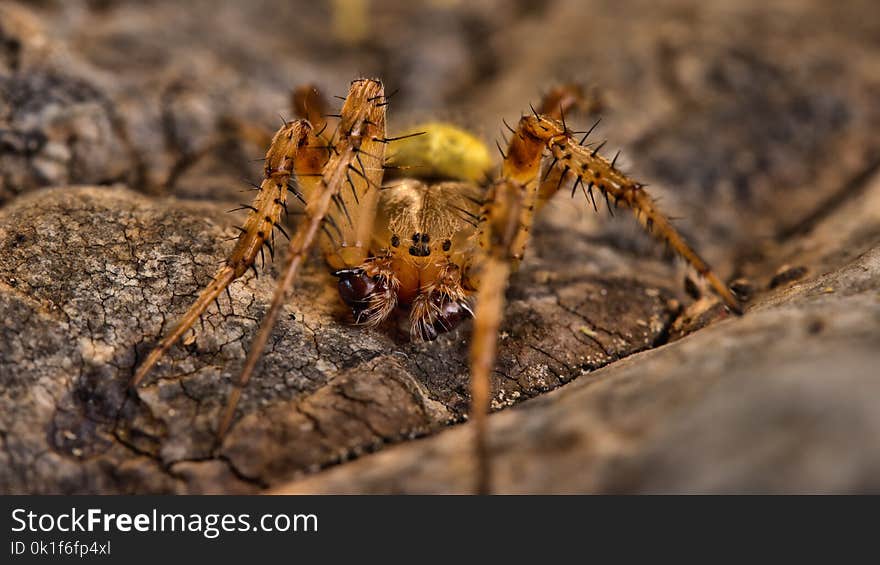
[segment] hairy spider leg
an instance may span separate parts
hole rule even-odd
[[[264,246],[271,246],[274,228],[280,229],[281,214],[286,209],[288,184],[294,171],[296,157],[307,141],[312,127],[307,121],[286,122],[276,133],[266,155],[263,181],[252,205],[245,205],[250,211],[244,226],[239,228],[240,232],[236,245],[223,266],[172,330],[140,365],[131,380],[130,386],[137,387],[173,344],[188,331],[205,311],[234,280],[240,277],[250,268],[256,269],[254,261]]]
[[[549,151],[554,167],[561,172],[560,182],[568,175],[574,180],[573,191],[579,188],[594,202],[592,195],[593,187],[602,196],[610,210],[622,204],[630,209],[644,228],[656,238],[666,243],[705,279],[729,310],[737,314],[742,314],[741,306],[728,287],[719,279],[706,262],[685,240],[667,217],[657,207],[653,199],[642,184],[633,180],[615,167],[615,160],[609,161],[598,153],[603,144],[593,148],[580,144],[563,124],[546,116],[532,115],[521,119],[517,134],[511,143],[536,145]]]
[[[290,241],[286,263],[281,279],[278,283],[271,304],[251,345],[243,367],[231,393],[218,427],[218,437],[222,438],[229,429],[243,389],[248,382],[265,347],[277,317],[292,287],[299,269],[314,242],[325,219],[332,216],[331,207],[335,206],[335,213],[344,215],[351,225],[347,229],[347,237],[355,238],[351,245],[340,246],[338,256],[345,266],[359,264],[366,256],[375,213],[375,205],[371,213],[360,212],[353,218],[346,206],[344,186],[350,184],[349,196],[354,200],[377,200],[382,179],[385,144],[385,117],[384,90],[380,81],[372,79],[361,79],[353,82],[342,108],[330,156],[314,188],[314,193],[306,204],[306,218]],[[368,223],[369,231],[362,226],[361,222]]]
[[[305,84],[297,87],[291,92],[290,99],[290,104],[295,114],[298,118],[307,120],[313,125],[314,129],[313,134],[321,137],[327,125],[326,117],[328,116],[328,103],[326,98],[320,90],[313,84]]]
[[[488,413],[490,408],[490,373],[494,370],[497,351],[497,338],[503,314],[505,292],[510,274],[522,260],[539,198],[540,183],[538,177],[543,154],[542,145],[533,143],[522,143],[521,131],[517,130],[512,137],[503,161],[500,178],[489,188],[480,216],[480,222],[475,235],[478,245],[472,264],[466,270],[469,283],[477,289],[474,327],[470,347],[471,381],[471,418],[474,423],[474,445],[477,468],[476,489],[478,493],[489,493],[491,489],[490,455],[487,440]]]
[[[284,123],[272,137],[260,127],[237,121],[231,122],[240,138],[265,145],[265,140],[271,139],[264,161],[264,175],[253,204],[240,206],[250,211],[244,226],[238,228],[240,232],[236,245],[227,260],[208,286],[170,332],[139,366],[130,383],[132,387],[138,386],[165,354],[195,323],[206,310],[233,281],[239,278],[250,268],[256,272],[256,257],[265,245],[274,259],[275,228],[289,239],[283,227],[282,213],[287,216],[289,204],[287,198],[289,189],[303,204],[312,196],[320,182],[319,178],[331,152],[324,134],[326,127],[326,101],[314,86],[306,85],[293,91],[291,95],[291,105],[299,120]]]
[[[512,136],[505,154],[500,178],[490,188],[480,216],[480,223],[476,235],[479,246],[472,265],[467,271],[470,282],[477,289],[474,327],[470,350],[472,403],[471,416],[474,422],[474,446],[477,465],[477,492],[488,493],[491,489],[490,455],[487,440],[487,418],[490,406],[490,373],[495,367],[498,335],[504,307],[504,295],[510,274],[521,263],[535,215],[570,173],[575,180],[575,189],[580,185],[586,194],[594,187],[607,199],[628,206],[649,232],[665,241],[704,277],[732,311],[740,313],[739,304],[728,289],[658,210],[642,185],[628,178],[595,150],[579,145],[564,123],[535,112],[522,118]],[[546,176],[542,183],[539,175],[546,150],[553,159],[547,170],[560,172],[556,184],[549,190]]]
[[[522,256],[517,241],[522,230],[521,218],[534,196],[529,194],[529,187],[513,178],[501,178],[490,187],[480,216],[481,220],[476,236],[479,246],[472,263],[466,271],[469,284],[476,287],[476,307],[474,313],[474,323],[470,346],[471,402],[470,415],[474,425],[475,459],[477,467],[476,492],[487,495],[491,490],[490,457],[487,440],[488,413],[490,408],[490,375],[495,365],[498,333],[503,313],[504,297],[509,275]]]

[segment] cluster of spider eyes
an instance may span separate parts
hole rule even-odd
[[[429,246],[430,240],[430,235],[426,233],[415,233],[412,237],[412,244],[409,248],[409,254],[418,257],[426,257],[430,255],[431,251]],[[401,241],[399,236],[395,234],[391,238],[391,246],[396,248],[400,246]],[[448,238],[442,242],[442,250],[447,253],[451,248],[452,242]]]

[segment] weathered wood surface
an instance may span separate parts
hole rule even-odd
[[[338,94],[360,72],[383,77],[390,90],[401,87],[388,111],[392,127],[404,128],[420,117],[439,117],[468,124],[489,140],[555,80],[576,79],[600,86],[604,137],[624,148],[623,165],[663,198],[662,204],[726,279],[746,278],[754,296],[744,317],[736,320],[683,293],[683,273],[628,219],[594,213],[583,200],[559,199],[536,231],[536,242],[512,285],[493,389],[496,409],[564,387],[491,417],[499,491],[512,492],[878,490],[880,386],[875,368],[880,357],[880,105],[880,12],[873,2],[686,2],[544,3],[472,2],[415,10],[406,3],[381,5],[359,44],[332,34],[324,8],[263,1],[218,9],[179,11],[172,2],[48,2],[0,7],[0,492],[431,492],[468,491],[471,479],[467,426],[458,426],[467,410],[466,327],[431,344],[411,344],[393,325],[370,331],[350,327],[329,275],[316,260],[307,271],[242,402],[241,417],[222,446],[214,446],[212,430],[252,333],[270,298],[274,271],[233,284],[232,299],[211,310],[196,341],[177,347],[136,397],[124,392],[135,363],[191,301],[230,248],[237,217],[222,212],[244,198],[242,179],[257,176],[262,149],[230,135],[233,120],[274,128],[293,84],[315,82]]]

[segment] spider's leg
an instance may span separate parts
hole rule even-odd
[[[658,210],[642,186],[628,178],[594,150],[580,145],[573,139],[572,134],[560,121],[536,113],[522,118],[512,136],[502,164],[501,178],[491,186],[486,198],[476,236],[479,246],[473,263],[468,270],[469,283],[477,289],[474,329],[470,350],[472,399],[471,416],[474,421],[476,455],[479,467],[478,488],[481,493],[490,490],[490,463],[486,439],[490,392],[490,373],[495,367],[497,340],[504,304],[504,293],[510,273],[517,267],[524,253],[535,214],[570,174],[586,193],[594,187],[604,196],[627,205],[651,232],[667,242],[708,280],[730,309],[739,312],[739,305],[731,293]],[[551,189],[540,174],[542,161],[548,149],[552,158],[549,171],[559,173]]]
[[[308,120],[313,126],[315,135],[322,136],[327,125],[326,118],[328,114],[328,104],[326,99],[322,92],[313,84],[304,84],[294,89],[291,94],[291,106],[293,110],[298,118]]]
[[[514,181],[502,179],[496,182],[490,189],[484,205],[478,234],[480,249],[472,267],[468,269],[469,283],[477,289],[473,333],[471,337],[470,359],[471,369],[471,403],[470,416],[474,423],[474,451],[477,467],[476,492],[487,495],[491,490],[491,475],[489,451],[487,441],[487,430],[491,393],[490,376],[495,367],[498,334],[504,309],[504,294],[511,271],[518,260],[514,246],[517,235],[521,232],[520,217],[526,195],[524,186]]]
[[[505,292],[510,274],[518,265],[522,258],[538,203],[540,183],[538,177],[544,147],[539,144],[524,144],[521,132],[517,130],[511,139],[502,168],[501,178],[490,186],[484,202],[476,235],[479,246],[473,264],[466,269],[469,284],[477,289],[474,326],[470,350],[471,378],[471,417],[474,422],[475,455],[478,467],[477,488],[478,493],[488,493],[491,489],[490,458],[487,442],[487,420],[490,407],[490,375],[495,366],[498,334],[503,313]]]
[[[491,392],[490,375],[494,369],[497,351],[497,338],[504,308],[504,295],[511,269],[511,263],[499,257],[491,257],[484,260],[480,267],[482,274],[481,281],[476,296],[476,305],[470,350],[471,392],[470,416],[474,423],[474,445],[477,468],[476,493],[488,495],[491,491],[491,476],[490,457],[487,440],[488,434],[487,426]]]
[[[309,123],[304,121],[288,122],[277,131],[266,155],[264,180],[252,205],[247,206],[251,211],[233,250],[222,267],[173,329],[139,366],[130,383],[133,388],[139,384],[173,344],[190,329],[209,306],[232,282],[253,267],[257,255],[265,244],[270,242],[273,229],[278,225],[286,205],[288,181],[293,171],[295,159],[307,140],[311,127]]]
[[[552,88],[545,93],[537,110],[538,114],[547,116],[557,120],[564,120],[567,115],[587,105],[589,101],[584,92],[584,88],[579,83],[563,83]]]
[[[277,317],[301,266],[320,231],[324,220],[347,211],[345,196],[347,183],[351,183],[353,192],[362,200],[377,199],[383,170],[381,164],[384,159],[385,121],[384,90],[379,80],[361,79],[353,82],[341,112],[341,118],[333,144],[333,149],[321,175],[316,180],[313,193],[306,206],[306,217],[290,241],[286,263],[281,279],[278,283],[270,306],[252,343],[243,367],[228,401],[218,429],[218,436],[223,437],[230,426],[243,388],[248,382],[265,347]],[[364,244],[352,248],[356,250],[352,255],[363,253],[360,263],[368,252],[369,234],[365,234]],[[365,229],[358,223],[351,226],[349,233],[359,237]],[[355,179],[350,173],[355,168],[362,174]],[[339,256],[347,255],[344,248]],[[372,217],[368,226],[372,231]],[[355,217],[360,218],[361,214],[355,213]]]
[[[657,238],[665,242],[700,274],[720,297],[731,311],[741,314],[741,307],[729,288],[723,283],[693,248],[688,244],[666,216],[661,212],[642,184],[631,179],[615,167],[614,159],[610,162],[598,153],[601,146],[593,148],[581,145],[560,122],[543,116],[526,116],[520,121],[521,142],[540,143],[550,152],[554,169],[560,173],[554,192],[568,176],[575,181],[573,190],[581,189],[594,203],[593,188],[605,200],[610,210],[622,204],[631,210],[644,228]],[[546,199],[551,195],[546,183],[542,187],[542,198]]]
[[[332,271],[359,266],[368,256],[380,191],[372,189],[381,186],[384,169],[385,143],[354,146],[355,154],[343,178],[343,187],[336,195],[333,204],[327,213],[327,220],[319,240],[325,258]],[[328,104],[322,92],[312,85],[305,85],[293,90],[292,105],[297,115],[309,120],[314,126],[312,134],[315,139],[314,147],[324,154],[316,154],[315,159],[323,157],[325,163],[340,151],[339,140],[350,135],[351,123],[343,123],[342,113],[335,116],[341,118],[333,127],[327,122]],[[310,201],[315,191],[321,190],[321,175],[312,174],[307,178],[299,178],[306,201]],[[368,98],[365,103],[382,107],[387,106],[387,101],[383,91]],[[369,117],[365,123],[369,125],[379,123]],[[382,126],[382,135],[377,138],[384,141],[384,120]]]
[[[313,126],[310,134],[323,140],[327,131],[327,102],[321,91],[311,84],[304,84],[291,91],[290,98],[290,108],[296,118],[307,121]],[[260,150],[270,145],[272,138],[272,130],[259,123],[232,115],[222,116],[221,124],[225,130],[224,135],[241,141]],[[319,144],[313,144],[317,148],[323,145],[325,150],[327,142]]]

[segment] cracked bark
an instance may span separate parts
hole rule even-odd
[[[321,9],[273,10],[277,19],[265,22],[265,2],[181,13],[170,3],[0,5],[0,425],[0,492],[467,491],[470,483],[467,430],[460,425],[467,411],[466,327],[431,344],[409,344],[394,323],[374,331],[350,327],[330,277],[317,260],[307,269],[241,405],[240,418],[222,446],[213,445],[216,419],[272,292],[273,268],[238,282],[205,317],[205,330],[177,347],[136,396],[124,391],[134,365],[198,294],[228,250],[236,217],[222,213],[260,167],[251,161],[262,149],[229,136],[230,119],[273,127],[291,84],[314,80],[335,94],[360,68],[402,87],[389,112],[392,125],[459,111],[477,131],[492,131],[527,105],[523,91],[551,83],[560,73],[598,83],[605,93],[605,134],[624,147],[623,164],[664,198],[662,205],[725,278],[747,277],[756,291],[749,315],[731,321],[707,299],[692,301],[682,292],[682,274],[627,217],[607,221],[580,200],[557,199],[535,230],[536,241],[511,286],[493,388],[494,409],[541,396],[491,418],[501,490],[515,492],[602,491],[876,489],[876,381],[866,369],[876,358],[878,213],[877,64],[875,8],[871,2],[832,10],[819,1],[772,8],[744,1],[729,10],[681,0],[659,14],[652,4],[625,1],[610,8],[563,1],[527,12],[501,10],[491,2],[419,10],[402,3],[378,20],[372,49],[343,49],[314,25],[291,37],[291,21],[322,20]],[[803,278],[768,289],[779,267],[806,267]],[[493,31],[482,57],[470,58],[464,46]],[[810,37],[795,33],[790,21],[825,22]],[[413,25],[382,28],[403,15]],[[580,41],[587,20],[593,40]],[[244,33],[259,22],[264,34]]]
[[[218,451],[213,446],[217,414],[244,353],[243,337],[251,335],[272,293],[272,277],[248,278],[231,288],[233,310],[225,300],[205,316],[205,328],[189,346],[178,347],[135,397],[124,390],[136,362],[201,289],[231,243],[219,244],[233,232],[223,206],[148,199],[126,189],[64,187],[23,196],[2,211],[0,278],[8,282],[4,389],[19,401],[4,423],[6,436],[42,446],[47,475],[32,471],[24,484],[7,477],[9,490],[67,490],[66,474],[92,477],[82,488],[109,491],[225,491],[264,487],[410,437],[424,435],[463,418],[467,409],[466,331],[446,336],[431,344],[405,343],[393,326],[373,331],[349,326],[330,277],[316,261],[306,273],[261,363],[260,376],[244,395],[242,417]],[[568,269],[564,276],[542,283],[535,279],[549,266],[535,258],[519,275],[519,291],[513,294],[506,327],[495,385],[496,408],[533,396],[636,350],[647,348],[672,319],[666,289],[650,289],[634,279],[593,277],[582,269]],[[594,340],[579,339],[576,331],[587,326],[600,328]],[[226,472],[218,477],[218,461],[227,464]],[[33,460],[16,461],[31,469]]]

